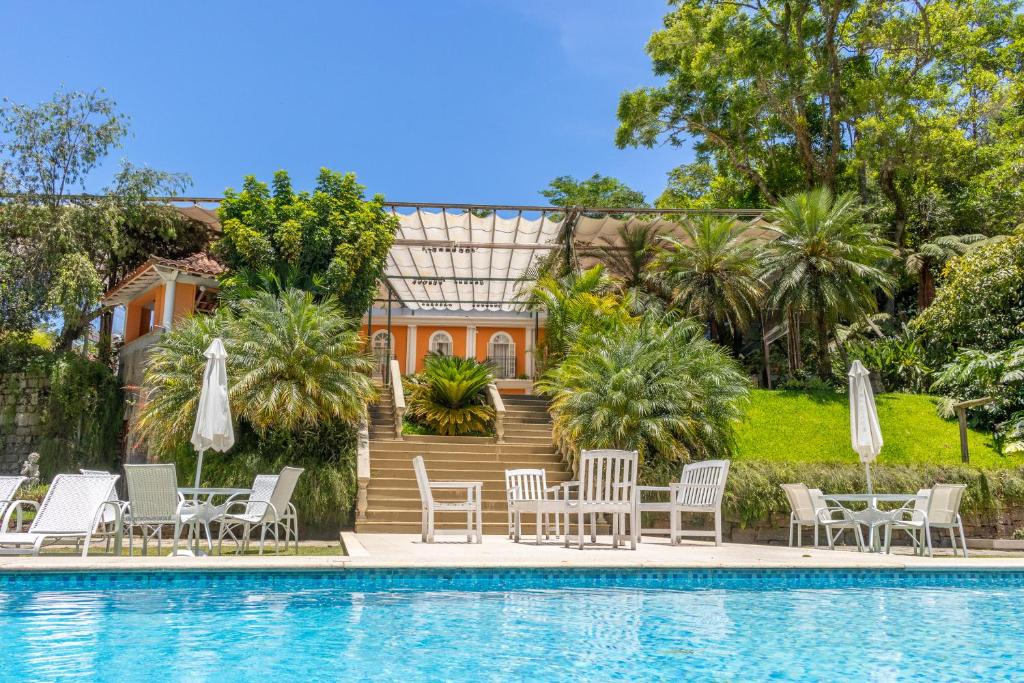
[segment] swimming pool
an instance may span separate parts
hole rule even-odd
[[[3,635],[2,680],[189,681],[449,680],[456,681],[517,680],[1011,680],[1024,678],[1024,572],[805,571],[791,570],[349,570],[333,572],[262,572],[0,573],[0,631]]]

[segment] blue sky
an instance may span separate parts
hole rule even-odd
[[[3,2],[0,7],[3,95],[17,102],[38,103],[60,86],[71,89],[105,88],[131,118],[133,137],[89,180],[88,191],[101,190],[120,158],[166,170],[189,172],[195,182],[190,194],[217,196],[251,172],[266,180],[278,168],[290,170],[298,187],[308,187],[320,166],[356,171],[362,183],[393,200],[492,203],[543,203],[538,191],[556,174],[588,175],[596,171],[619,177],[652,198],[663,189],[667,170],[692,158],[689,149],[617,150],[613,143],[618,95],[625,90],[656,83],[643,47],[666,11],[664,0],[448,0],[441,2],[232,2],[180,3],[120,2]]]

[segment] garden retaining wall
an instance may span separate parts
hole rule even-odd
[[[0,475],[16,475],[20,473],[21,465],[33,451],[38,451],[45,432],[45,413],[50,386],[48,376],[22,373],[0,374]]]

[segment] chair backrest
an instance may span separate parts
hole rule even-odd
[[[828,505],[824,498],[823,490],[815,488],[809,488],[808,491],[811,497],[813,507],[816,513],[820,510],[826,509]]]
[[[702,507],[715,510],[719,505],[723,496],[730,464],[730,460],[710,460],[691,463],[684,466],[681,477],[681,482],[684,486],[680,490],[678,503],[691,507]]]
[[[429,484],[429,480],[425,466],[424,459],[420,454],[413,458],[413,465],[416,476],[417,483],[422,505],[427,506],[432,505],[433,501],[432,493]]]
[[[950,524],[956,521],[963,495],[967,486],[963,484],[937,484],[932,487],[927,503],[928,523]]]
[[[816,508],[809,488],[803,483],[785,484],[781,485],[787,497],[789,503],[796,519],[802,521],[813,522],[816,518]]]
[[[131,519],[137,522],[148,520],[172,520],[176,514],[179,501],[175,464],[125,464],[125,473]]]
[[[108,471],[100,470],[81,468],[80,473],[84,475],[103,476],[113,476]],[[106,507],[103,513],[103,522],[113,522],[116,518],[116,512],[109,506]],[[111,491],[110,501],[115,502],[119,501],[116,489]]]
[[[6,503],[15,500],[15,496],[17,491],[26,479],[26,477],[20,476],[0,476],[0,513],[6,507]]]
[[[99,520],[97,515],[104,503],[108,502],[118,477],[114,475],[59,474],[53,480],[29,529],[30,533],[86,533],[93,530]]]
[[[509,501],[517,500],[522,501],[545,500],[547,491],[546,474],[544,469],[514,469],[505,471],[506,493]]]
[[[256,475],[247,503],[245,513],[248,516],[262,517],[268,510],[268,503],[273,506],[279,516],[283,516],[286,512],[298,480],[299,476],[304,472],[304,468],[284,467],[280,474],[272,475]]]
[[[638,459],[638,452],[610,449],[585,450],[581,453],[579,469],[579,503],[633,503],[636,486]]]

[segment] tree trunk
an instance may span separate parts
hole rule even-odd
[[[97,350],[97,360],[102,363],[109,365],[111,361],[112,351],[113,310],[104,310],[100,318],[99,336]]]
[[[828,350],[828,328],[825,315],[823,311],[819,311],[816,315],[817,341],[817,353],[818,375],[823,380],[827,380],[831,378],[832,373]]]
[[[801,340],[799,316],[792,310],[786,311],[788,325],[787,344],[787,356],[790,373],[794,374],[802,368],[801,349]]]
[[[930,265],[926,262],[923,266],[920,277],[920,282],[918,290],[918,304],[919,312],[930,306],[934,299],[936,294],[935,281]]]

